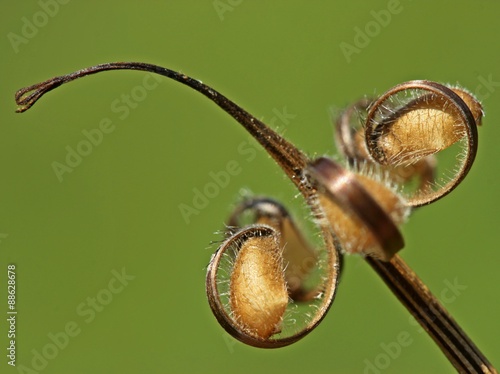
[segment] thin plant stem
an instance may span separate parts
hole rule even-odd
[[[369,256],[364,258],[378,274],[395,295],[435,342],[459,373],[498,373],[495,369],[467,335],[428,288],[399,255],[395,255],[390,262],[381,261]]]

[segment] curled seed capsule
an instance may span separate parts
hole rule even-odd
[[[433,155],[418,160],[414,163],[410,165],[382,165],[375,162],[370,155],[366,146],[364,125],[368,114],[368,110],[373,100],[365,98],[346,108],[338,117],[335,122],[335,130],[337,147],[341,153],[346,159],[351,168],[360,171],[372,173],[378,173],[382,172],[390,181],[414,194],[416,190],[422,190],[434,182],[436,162]]]
[[[291,299],[287,287],[279,232],[269,225],[254,224],[237,231],[232,231],[213,256],[207,269],[206,289],[210,307],[219,322],[229,334],[246,344],[263,348],[275,348],[285,346],[300,340],[316,327],[326,314],[334,298],[340,271],[340,257],[334,245],[330,231],[323,226],[324,232],[322,236],[325,242],[325,249],[321,252],[314,271],[316,283],[314,298],[299,301]]]
[[[457,143],[463,143],[464,150],[459,151],[460,165],[453,168],[454,172],[451,178],[439,180],[435,184],[429,183],[413,196],[407,197],[408,205],[415,206],[428,204],[448,194],[463,180],[473,163],[477,149],[477,124],[481,122],[482,107],[474,97],[462,89],[456,88],[452,89],[432,81],[411,81],[396,86],[387,92],[371,105],[367,115],[365,137],[367,148],[372,158],[382,165],[402,166],[412,165],[429,156],[437,153]]]
[[[397,225],[403,222],[407,214],[406,205],[394,191],[380,182],[362,175],[350,172],[332,160],[325,158],[319,158],[310,164],[309,173],[316,182],[319,204],[322,208],[326,219],[330,224],[338,237],[344,250],[349,253],[363,253],[387,261],[405,245]]]
[[[245,200],[237,206],[230,218],[228,223],[229,227],[243,227],[245,215],[250,215],[249,220],[250,223],[269,225],[280,233],[280,248],[283,248],[283,259],[285,267],[285,277],[288,289],[291,299],[298,301],[305,301],[310,300],[315,297],[320,291],[309,289],[305,284],[310,278],[311,273],[316,265],[318,258],[318,254],[303,236],[292,218],[287,211],[285,207],[278,202],[272,199],[263,197],[253,197]]]

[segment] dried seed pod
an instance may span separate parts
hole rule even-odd
[[[228,222],[229,227],[235,227],[240,228],[245,226],[245,218],[248,218],[250,224],[263,224],[271,226],[280,233],[280,248],[283,248],[283,259],[285,267],[285,277],[288,289],[291,299],[298,301],[307,301],[317,296],[320,291],[308,288],[305,284],[311,277],[311,273],[317,264],[318,256],[317,252],[303,236],[292,218],[284,206],[275,200],[264,197],[252,197],[244,200],[236,207]]]
[[[411,81],[396,86],[387,92],[371,105],[366,120],[365,138],[368,151],[374,160],[383,165],[412,165],[429,156],[437,153],[455,144],[461,144],[463,149],[458,151],[460,165],[451,169],[453,175],[447,179],[438,180],[436,184],[429,184],[407,199],[410,206],[418,206],[430,203],[448,194],[463,180],[473,163],[477,149],[477,123],[481,122],[482,108],[478,101],[465,91],[457,88],[453,89],[431,81]]]
[[[280,253],[279,241],[276,236],[259,236],[249,238],[242,243],[235,260],[230,280],[230,305],[234,318],[241,324],[245,331],[261,339],[267,339],[272,335],[281,331],[281,324],[288,302],[288,294],[284,274],[283,262]]]
[[[319,284],[314,298],[298,305],[298,301],[290,298],[287,288],[279,232],[269,225],[254,224],[237,231],[231,231],[231,235],[223,242],[212,258],[208,267],[206,282],[207,295],[211,309],[221,325],[234,337],[247,344],[263,348],[275,348],[290,344],[302,338],[315,328],[325,315],[333,300],[339,275],[339,260],[331,236],[324,234],[326,247],[317,265]]]
[[[348,171],[337,163],[327,158],[320,158],[310,163],[309,170],[312,179],[316,181],[319,204],[323,210],[325,218],[329,223],[338,237],[344,250],[349,253],[363,253],[387,261],[405,245],[397,225],[402,223],[406,217],[408,212],[406,205],[394,191],[379,181]]]
[[[369,153],[366,145],[364,124],[368,115],[368,110],[373,100],[365,98],[346,108],[338,117],[335,122],[335,138],[337,147],[341,153],[346,159],[351,168],[367,173],[382,173],[392,182],[414,194],[420,190],[424,190],[428,186],[434,182],[435,169],[436,165],[435,159],[432,155],[421,159],[410,165],[383,165],[375,162]]]

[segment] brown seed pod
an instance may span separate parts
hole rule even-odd
[[[325,218],[332,227],[339,239],[343,249],[349,253],[363,253],[387,261],[405,245],[397,225],[402,223],[406,217],[407,213],[406,205],[394,191],[380,182],[362,175],[351,172],[344,168],[339,164],[327,158],[319,158],[311,163],[308,170],[318,189],[319,203],[323,210]]]
[[[437,153],[457,143],[463,143],[463,149],[459,150],[459,166],[452,168],[452,178],[438,180],[436,184],[420,188],[417,194],[407,197],[408,204],[415,207],[430,203],[444,196],[453,190],[465,177],[473,163],[477,149],[477,122],[481,122],[482,110],[481,105],[467,92],[457,88],[453,90],[443,85],[429,81],[420,80],[407,82],[396,86],[385,93],[370,106],[366,121],[365,137],[367,148],[372,158],[382,165],[402,166],[412,165],[429,156]]]
[[[316,266],[318,259],[318,253],[304,237],[294,221],[284,206],[277,201],[273,199],[265,197],[252,197],[244,200],[236,207],[228,222],[230,228],[240,228],[246,225],[245,218],[248,218],[250,224],[263,224],[271,226],[280,233],[280,247],[283,248],[283,260],[285,268],[285,277],[290,298],[296,301],[305,301],[313,299],[320,291],[314,289],[310,289],[306,284],[311,277],[311,274]]]
[[[379,174],[383,173],[391,182],[405,189],[405,195],[417,193],[415,191],[425,189],[434,182],[436,163],[435,159],[432,155],[418,160],[414,163],[410,165],[394,165],[390,164],[384,165],[375,162],[369,153],[366,145],[364,125],[368,114],[368,110],[373,100],[366,98],[353,104],[345,109],[338,117],[335,122],[335,138],[338,150],[346,159],[352,169],[366,173]]]
[[[271,226],[255,224],[234,232],[223,242],[211,260],[207,270],[206,287],[209,304],[216,318],[229,334],[246,344],[263,348],[275,348],[288,345],[302,338],[315,328],[324,317],[333,300],[339,275],[339,258],[335,249],[331,235],[325,236],[326,246],[317,265],[319,284],[314,298],[304,303],[290,298],[287,288],[279,233]]]
[[[282,258],[279,253],[281,250],[277,236],[261,236],[251,237],[242,242],[235,260],[230,279],[230,306],[234,317],[242,326],[244,330],[260,339],[267,339],[272,335],[281,331],[281,324],[288,302],[288,294],[284,274],[284,270]]]

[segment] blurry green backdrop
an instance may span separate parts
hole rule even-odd
[[[205,269],[214,248],[210,247],[242,188],[290,202],[293,211],[300,212],[303,204],[275,165],[258,147],[254,158],[240,151],[256,144],[228,115],[199,95],[174,82],[149,80],[141,72],[111,72],[74,82],[51,93],[26,114],[15,114],[14,92],[22,87],[94,64],[113,61],[142,61],[163,65],[205,81],[284,134],[311,155],[335,154],[330,113],[367,94],[381,93],[400,82],[412,79],[428,79],[465,85],[483,101],[486,112],[476,164],[463,184],[444,200],[417,211],[403,229],[407,246],[401,254],[439,297],[454,284],[455,298],[447,297],[446,307],[494,364],[500,365],[498,339],[500,335],[498,271],[500,231],[498,227],[500,84],[500,3],[492,1],[358,1],[354,2],[246,1],[123,1],[89,2],[45,0],[26,2],[3,2],[0,6],[1,54],[0,119],[0,281],[0,340],[3,353],[7,347],[7,264],[16,264],[17,279],[16,369],[8,365],[5,353],[0,361],[1,373],[255,373],[325,373],[452,373],[453,369],[432,341],[409,321],[409,315],[369,267],[359,257],[348,257],[337,297],[327,317],[315,331],[295,345],[277,350],[260,350],[242,345],[228,337],[212,316],[204,295]],[[196,189],[201,190],[232,160],[242,169],[197,214],[185,219],[178,207],[192,204]],[[412,342],[390,358],[384,349],[405,330]],[[90,133],[96,135],[95,145],[85,148]],[[96,134],[102,123],[108,123],[101,140]],[[56,173],[53,165],[65,165],[69,168]]]

